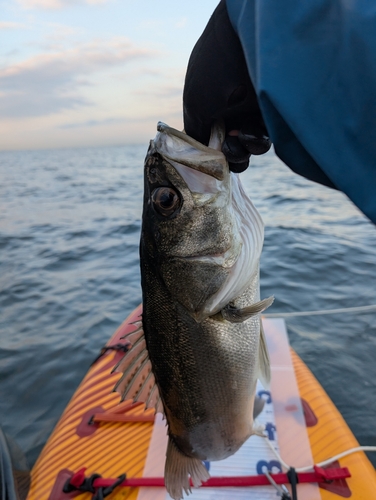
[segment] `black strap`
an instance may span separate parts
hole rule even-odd
[[[289,494],[290,493],[283,492],[281,499],[282,500],[291,500],[291,498]]]
[[[299,481],[298,478],[295,468],[292,467],[288,470],[287,475],[287,476],[291,485],[292,495],[292,500],[298,500],[297,495],[297,485]]]
[[[126,474],[122,474],[112,485],[104,488],[98,488],[97,493],[93,496],[92,500],[104,500],[104,498],[112,493],[116,487],[120,485],[126,478]]]
[[[102,478],[100,474],[92,474],[89,478],[85,478],[83,482],[80,486],[76,487],[70,483],[70,479],[67,480],[64,485],[63,490],[64,493],[69,493],[75,491],[86,492],[95,493],[95,489],[93,485],[94,480],[98,478]]]
[[[112,350],[121,351],[125,353],[126,353],[130,350],[131,345],[128,341],[128,343],[124,344],[119,343],[114,345],[109,346],[105,346],[101,349],[99,354],[94,360],[91,364],[91,366],[95,364],[108,350]]]
[[[93,484],[95,480],[102,477],[100,474],[92,474],[89,478],[85,478],[81,485],[77,487],[71,484],[69,478],[66,482],[63,488],[63,493],[69,493],[75,491],[84,492],[88,492],[93,493],[92,500],[104,500],[104,498],[112,493],[116,487],[120,485],[126,478],[126,474],[120,475],[117,480],[115,480],[113,484],[107,487],[101,487],[96,489]]]

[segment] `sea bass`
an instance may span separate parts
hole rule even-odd
[[[144,166],[144,202],[140,248],[141,278],[143,297],[142,325],[126,337],[132,347],[115,369],[124,373],[116,387],[122,398],[145,402],[147,408],[153,407],[166,416],[169,437],[166,455],[165,485],[172,498],[180,500],[183,491],[190,491],[189,476],[196,487],[210,476],[201,461],[221,460],[235,453],[253,433],[253,411],[257,378],[267,383],[270,377],[269,360],[259,314],[270,305],[274,298],[259,300],[259,261],[263,243],[263,224],[259,214],[243,190],[238,175],[231,173],[221,147],[224,136],[220,126],[214,127],[208,148],[181,132],[159,122],[157,136],[151,141]]]

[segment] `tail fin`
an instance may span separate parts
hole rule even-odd
[[[205,466],[200,459],[189,457],[180,452],[170,437],[169,438],[166,455],[166,460],[164,476],[166,488],[170,496],[175,500],[179,500],[183,499],[183,490],[188,495],[191,491],[189,476],[190,476],[195,487],[201,486],[202,482],[210,478],[210,476]]]

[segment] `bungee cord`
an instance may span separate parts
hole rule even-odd
[[[312,470],[314,466],[320,467],[324,467],[344,457],[356,452],[363,451],[376,452],[376,446],[359,446],[347,450],[319,463],[308,466],[298,468],[294,468],[297,473],[303,472],[307,472]],[[282,458],[269,439],[267,435],[255,434],[258,436],[266,440],[268,445],[278,460],[285,469],[288,470],[292,468],[292,466],[288,465]]]
[[[265,318],[282,318],[295,317],[310,316],[323,315],[343,313],[347,313],[354,312],[352,313],[363,312],[369,312],[376,311],[376,304],[371,305],[361,306],[355,307],[341,308],[337,309],[321,310],[310,311],[292,312],[269,313],[261,315]]]
[[[376,446],[360,446],[349,449],[330,458],[313,465],[303,467],[295,468],[287,464],[282,458],[269,439],[267,435],[259,431],[256,435],[266,440],[266,442],[278,460],[282,467],[286,469],[288,474],[291,472],[296,478],[296,474],[308,472],[314,470],[315,467],[324,467],[348,455],[361,451],[365,451],[376,452]],[[277,485],[271,476],[269,471],[265,470],[264,473],[270,483],[277,491],[280,496],[281,500],[297,500],[297,495],[296,484],[291,484],[292,491],[290,496],[290,494],[284,485]],[[262,425],[258,428],[261,430],[263,426]]]

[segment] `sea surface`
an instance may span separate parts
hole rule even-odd
[[[33,464],[72,395],[94,359],[117,327],[141,301],[138,249],[143,189],[143,163],[147,144],[120,147],[0,153],[0,423],[6,433],[16,440]],[[275,303],[268,312],[292,312],[355,307],[376,303],[376,228],[342,194],[308,181],[292,173],[271,152],[252,161],[252,166],[241,177],[249,196],[261,213],[265,223],[265,242],[261,265],[261,296],[275,295]],[[376,446],[376,312],[356,313],[350,311],[329,315],[286,318],[291,343],[316,376],[337,406],[361,444]]]

